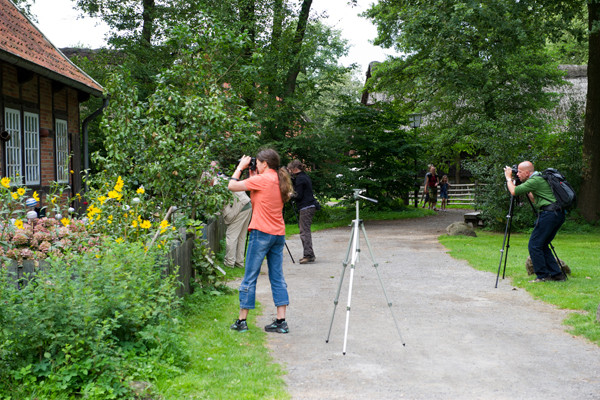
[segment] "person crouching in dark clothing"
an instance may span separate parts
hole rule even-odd
[[[293,177],[294,194],[291,199],[296,203],[299,215],[299,222],[300,236],[303,247],[303,258],[300,259],[299,263],[302,264],[315,262],[316,259],[312,245],[311,226],[313,218],[316,212],[320,207],[314,196],[311,179],[305,172],[305,165],[298,160],[294,160],[286,166]]]

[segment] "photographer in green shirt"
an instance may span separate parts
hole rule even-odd
[[[505,175],[509,192],[514,196],[527,195],[538,210],[538,217],[530,238],[528,248],[531,259],[537,278],[529,282],[562,281],[566,280],[566,276],[561,270],[549,246],[559,229],[565,221],[565,213],[557,203],[549,184],[534,167],[530,161],[524,161],[518,165],[517,180],[513,182],[513,172],[511,167],[505,167]]]

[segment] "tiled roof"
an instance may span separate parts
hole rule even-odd
[[[29,19],[22,14],[10,0],[0,0],[0,59],[7,62],[37,73],[87,93],[99,96],[103,93],[103,88],[89,76],[75,65],[47,39]]]

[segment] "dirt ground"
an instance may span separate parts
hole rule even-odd
[[[285,378],[292,399],[600,399],[600,347],[568,334],[562,324],[567,312],[535,300],[525,291],[513,287],[508,279],[502,280],[495,289],[495,274],[473,270],[466,262],[452,259],[436,239],[451,222],[462,221],[464,210],[450,210],[428,218],[401,221],[365,222],[365,230],[388,297],[393,304],[390,310],[362,233],[360,245],[361,253],[355,268],[345,356],[343,350],[350,276],[350,266],[346,269],[336,311],[334,305],[351,231],[349,227],[313,233],[317,263],[303,265],[297,264],[302,255],[300,239],[296,236],[289,238],[288,245],[296,264],[284,249],[284,268],[291,300],[287,318],[290,328],[290,334],[269,334],[269,346],[275,360],[288,371]],[[257,295],[266,313],[256,319],[260,329],[271,321],[275,313],[267,277],[263,272],[258,282]],[[392,311],[397,320],[404,346],[392,319]],[[333,322],[328,344],[326,342],[332,317]]]

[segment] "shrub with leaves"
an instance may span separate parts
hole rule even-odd
[[[50,265],[36,274],[25,287],[18,291],[7,277],[5,270],[0,270],[0,359],[0,392],[12,398],[24,398],[34,393],[40,398],[70,397],[75,394],[90,399],[132,398],[127,382],[143,379],[149,379],[181,367],[188,360],[178,336],[178,312],[179,298],[174,294],[177,283],[175,275],[165,276],[160,255],[154,251],[147,251],[142,243],[119,243],[109,240],[103,244],[102,251],[71,254],[66,257],[50,258]]]
[[[140,101],[135,83],[126,72],[113,75],[105,85],[112,98],[103,118],[102,128],[106,135],[104,145],[107,156],[95,155],[94,160],[106,170],[129,177],[135,185],[143,185],[149,194],[166,208],[175,205],[190,215],[206,220],[219,211],[230,197],[225,185],[207,185],[203,180],[204,173],[211,169],[211,161],[216,160],[231,162],[252,149],[255,143],[257,127],[251,123],[251,114],[235,89],[224,78],[230,65],[225,65],[215,62],[218,42],[224,34],[208,23],[200,32],[194,32],[186,27],[175,27],[168,42],[177,51],[175,63],[154,77],[157,86],[145,101]],[[241,48],[243,41],[230,44]]]

